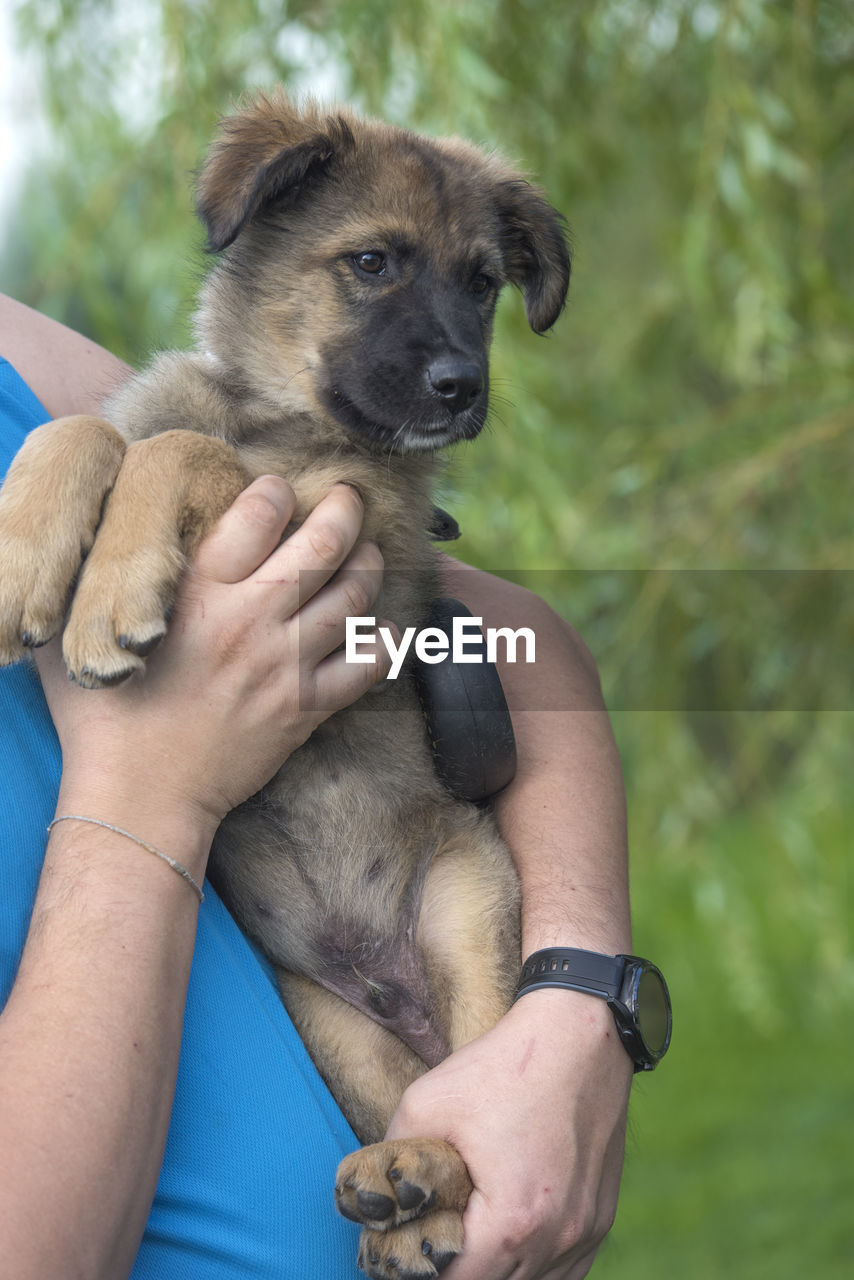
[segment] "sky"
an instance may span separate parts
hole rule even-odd
[[[14,129],[13,103],[17,78],[11,46],[11,15],[7,5],[0,3],[0,230],[4,225],[8,202],[11,197],[19,152]]]
[[[47,145],[48,129],[40,104],[35,68],[14,44],[14,18],[15,0],[0,0],[0,237],[14,212],[19,181],[27,159],[33,150]]]

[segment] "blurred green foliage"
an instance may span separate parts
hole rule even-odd
[[[185,343],[203,257],[192,213],[191,178],[218,115],[245,89],[281,81],[433,133],[456,132],[502,150],[533,173],[571,225],[576,266],[568,313],[545,341],[529,334],[518,298],[501,305],[493,363],[491,428],[450,463],[444,497],[464,528],[460,556],[528,583],[578,626],[597,656],[623,756],[629,793],[636,940],[670,975],[676,1004],[674,1050],[657,1075],[636,1085],[621,1217],[596,1267],[599,1275],[841,1279],[854,1265],[854,1162],[845,1141],[854,1090],[849,1037],[854,1001],[848,884],[854,804],[847,787],[854,719],[849,666],[854,627],[850,495],[854,445],[854,165],[854,17],[849,0],[381,0],[30,0],[16,10],[22,40],[40,70],[40,94],[51,116],[53,146],[34,157],[0,256],[1,287],[138,363],[152,347]]]

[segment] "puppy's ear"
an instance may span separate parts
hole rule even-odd
[[[543,333],[553,325],[564,307],[570,279],[571,259],[562,216],[550,206],[538,190],[522,178],[512,177],[500,183],[496,192],[501,224],[502,247],[509,280],[523,292],[529,324],[536,333]]]
[[[197,212],[208,233],[208,249],[216,253],[231,244],[247,221],[266,204],[293,194],[308,178],[320,174],[337,152],[351,149],[354,141],[351,129],[343,116],[323,116],[315,105],[299,111],[283,94],[270,97],[261,96],[223,121],[202,168],[197,187]]]

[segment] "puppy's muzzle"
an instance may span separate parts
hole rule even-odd
[[[455,415],[472,407],[484,390],[484,376],[479,364],[473,360],[455,356],[445,356],[434,361],[427,370],[427,379],[432,393],[440,398],[445,408]]]

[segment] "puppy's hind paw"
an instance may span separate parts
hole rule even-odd
[[[462,1214],[472,1187],[466,1166],[454,1148],[445,1142],[425,1139],[408,1139],[377,1143],[350,1154],[339,1166],[336,1187],[336,1203],[342,1215],[363,1224],[358,1265],[374,1280],[430,1280],[441,1273],[463,1246]]]
[[[431,1280],[441,1274],[462,1249],[462,1222],[459,1213],[452,1211],[433,1211],[425,1216],[383,1233],[364,1228],[360,1240],[358,1266],[373,1280]]]

